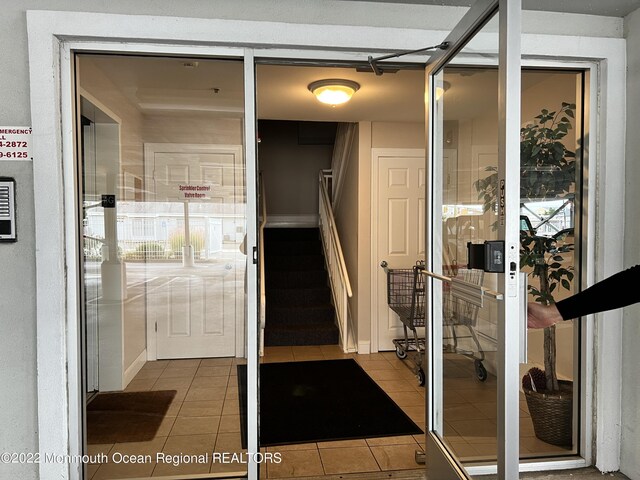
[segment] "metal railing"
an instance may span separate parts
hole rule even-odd
[[[336,226],[327,185],[331,180],[331,171],[324,170],[319,173],[319,224],[325,256],[326,265],[328,271],[340,335],[341,346],[345,353],[356,351],[353,335],[353,326],[349,308],[348,299],[353,295],[338,233]]]
[[[264,183],[261,172],[259,175],[259,196],[260,218],[261,216],[259,227],[259,274],[260,296],[260,308],[259,312],[260,326],[260,341],[259,346],[260,356],[264,356],[264,331],[266,324],[266,303],[265,272],[264,245],[264,231],[267,221],[267,213]]]

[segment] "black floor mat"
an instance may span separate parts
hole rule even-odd
[[[353,359],[299,362],[269,363],[260,365],[260,445],[265,446],[378,437],[418,434],[424,433],[367,374]],[[238,373],[243,446],[246,446],[246,365],[238,365]]]

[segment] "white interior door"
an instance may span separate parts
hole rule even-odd
[[[425,204],[425,159],[423,150],[411,149],[398,150],[376,149],[373,152],[374,162],[377,166],[377,181],[374,187],[376,191],[374,195],[377,199],[373,214],[377,219],[377,228],[374,237],[377,241],[376,266],[386,260],[390,268],[410,268],[419,260],[424,260]],[[396,314],[387,306],[387,278],[382,268],[375,268],[375,310],[378,315],[378,351],[391,350],[395,348],[392,342],[393,338],[404,338],[403,325]]]
[[[236,335],[244,324],[244,299],[237,293],[243,291],[245,260],[239,249],[244,237],[244,171],[241,146],[146,144],[145,149],[145,163],[150,172],[156,209],[159,214],[161,210],[181,216],[183,249],[176,248],[175,241],[170,241],[176,256],[183,255],[183,261],[159,270],[148,295],[148,308],[156,343],[156,358],[182,358],[236,356]],[[186,261],[188,243],[196,263]],[[222,228],[209,228],[215,224]]]

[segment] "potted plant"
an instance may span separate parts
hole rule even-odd
[[[571,120],[574,116],[575,104],[563,103],[557,111],[542,110],[535,120],[521,129],[521,181],[520,192],[521,202],[539,201],[563,198],[571,201],[575,186],[575,153],[567,149],[562,140],[571,128]],[[537,437],[548,443],[564,446],[571,445],[572,439],[572,382],[558,381],[556,369],[556,337],[555,326],[544,329],[544,371],[533,367],[523,378],[523,388]],[[558,250],[555,239],[537,235],[533,229],[520,228],[520,268],[531,268],[533,280],[528,288],[535,301],[547,305],[555,302],[554,296],[562,289],[569,290],[574,277],[573,267],[565,265],[566,254],[572,250],[572,245],[567,245]],[[495,209],[498,183],[497,169],[490,167],[491,175],[474,183],[483,201],[485,211]]]

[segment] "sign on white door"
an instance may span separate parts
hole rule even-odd
[[[169,242],[176,256],[182,256],[183,262],[175,262],[157,273],[157,277],[148,291],[148,328],[152,328],[150,343],[156,343],[156,358],[184,358],[236,356],[236,335],[244,327],[244,288],[245,256],[239,251],[245,229],[244,209],[245,205],[244,172],[241,146],[146,144],[145,149],[145,162],[148,169],[147,185],[153,185],[153,197],[158,211],[163,209],[179,218],[181,227],[169,235]],[[194,257],[187,261],[186,255]],[[171,240],[177,238],[183,242]]]

